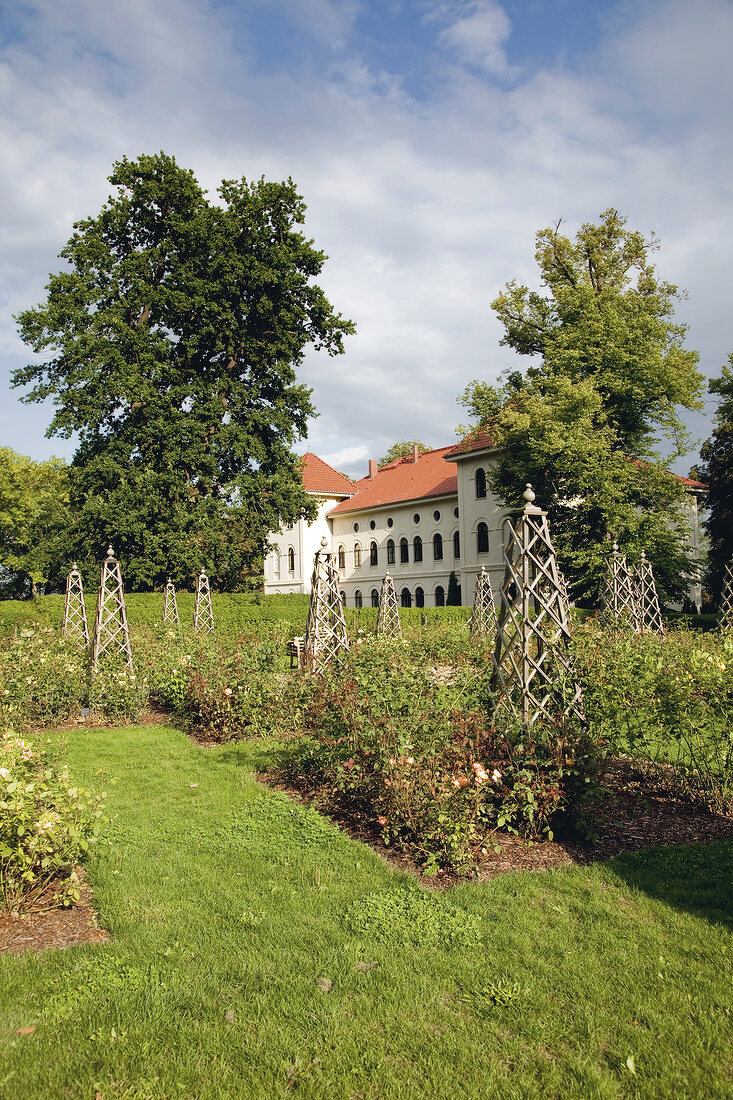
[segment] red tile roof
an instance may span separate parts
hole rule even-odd
[[[347,477],[334,469],[320,458],[311,452],[307,452],[303,457],[302,479],[304,487],[308,492],[332,495],[352,495],[356,490],[354,483]]]
[[[709,488],[707,484],[691,478],[679,475],[675,475],[682,484],[691,489],[697,489],[706,490]]]
[[[379,469],[373,478],[365,477],[356,482],[354,487],[355,495],[337,505],[328,515],[334,515],[424,498],[457,493],[457,473],[446,466],[445,457],[454,448],[450,446],[422,453],[415,462],[411,456],[398,459]]]
[[[482,450],[494,448],[496,445],[494,441],[488,433],[486,429],[480,428],[476,428],[456,444],[449,449],[451,457]]]

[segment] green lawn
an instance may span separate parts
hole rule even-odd
[[[648,852],[581,869],[506,877],[441,893],[424,891],[312,811],[256,784],[251,775],[272,749],[262,741],[203,750],[169,727],[74,732],[68,750],[73,775],[109,789],[111,847],[98,848],[89,871],[101,920],[114,937],[107,945],[0,958],[0,1096],[9,1100],[92,1100],[250,1097],[411,1098],[659,1097],[696,1100],[731,1097],[731,843]]]

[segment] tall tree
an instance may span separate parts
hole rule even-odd
[[[225,180],[219,188],[220,203],[210,203],[192,174],[163,153],[117,162],[109,179],[116,189],[97,216],[79,222],[60,255],[69,266],[50,278],[46,303],[18,315],[21,335],[34,351],[50,357],[15,372],[14,385],[34,384],[24,401],[54,400],[56,409],[48,435],[80,435],[71,470],[71,502],[76,521],[70,548],[78,559],[97,558],[111,538],[124,564],[127,583],[143,588],[161,585],[168,573],[183,584],[204,565],[220,583],[234,587],[248,570],[255,567],[268,532],[314,510],[302,487],[293,446],[313,412],[309,390],[295,380],[308,344],[338,355],[354,324],[335,313],[315,279],[327,258],[296,228],[304,223],[305,205],[292,182]]]
[[[708,513],[705,524],[706,532],[709,540],[707,585],[716,600],[720,597],[723,583],[725,565],[733,561],[733,353],[730,353],[728,364],[723,365],[721,378],[710,381],[710,392],[720,397],[712,437],[700,448],[704,466],[699,472],[700,478],[708,483]]]
[[[532,481],[539,502],[549,510],[560,562],[580,598],[596,598],[608,551],[608,540],[615,537],[633,558],[643,547],[653,562],[665,595],[679,597],[685,589],[685,574],[695,570],[685,551],[684,491],[655,450],[661,436],[673,441],[674,457],[684,453],[687,437],[677,408],[699,408],[702,379],[696,367],[698,354],[682,347],[687,327],[673,320],[677,287],[659,278],[649,256],[659,245],[625,229],[625,219],[611,208],[603,213],[598,224],[583,224],[574,241],[560,234],[560,224],[537,233],[536,257],[545,294],[511,281],[491,305],[505,328],[502,344],[535,359],[525,373],[509,372],[500,388],[475,381],[462,397],[470,412],[503,449],[493,475],[493,488],[510,505],[519,505],[525,482]]]
[[[4,594],[15,596],[33,596],[39,586],[56,586],[62,584],[64,568],[63,544],[69,520],[68,497],[69,472],[66,463],[56,457],[44,462],[36,462],[7,448],[0,448],[0,581]]]
[[[402,441],[394,443],[389,449],[384,457],[379,460],[379,466],[381,467],[399,458],[410,456],[413,452],[413,448],[417,446],[419,455],[425,453],[431,448],[417,440],[412,441]]]

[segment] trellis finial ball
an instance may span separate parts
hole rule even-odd
[[[616,540],[614,540],[612,546],[613,544],[613,554],[617,554],[619,550],[619,548],[618,544]]]
[[[523,496],[528,503],[532,503],[535,499],[535,494],[532,488],[531,483],[526,483],[526,487]]]
[[[110,558],[114,558],[114,551],[112,546],[111,543],[108,547],[107,553],[107,557]]]

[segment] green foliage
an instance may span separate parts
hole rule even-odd
[[[4,574],[0,582],[5,594],[35,595],[38,586],[60,586],[63,582],[63,559],[61,546],[70,517],[68,505],[69,472],[65,462],[55,458],[38,463],[3,446],[0,450],[0,560]]]
[[[682,348],[686,328],[672,320],[676,287],[659,279],[648,257],[657,242],[645,243],[640,234],[625,230],[625,220],[614,210],[605,211],[598,225],[584,224],[573,242],[559,233],[559,226],[538,232],[536,256],[546,295],[511,282],[492,304],[505,329],[502,342],[520,354],[538,357],[524,375],[512,371],[499,389],[475,381],[462,398],[469,411],[503,449],[492,475],[492,488],[511,507],[519,505],[526,481],[531,481],[539,503],[549,511],[553,538],[563,570],[573,585],[575,597],[597,599],[611,539],[615,537],[634,562],[643,548],[652,562],[661,592],[677,598],[686,590],[685,575],[695,570],[685,551],[684,492],[679,482],[666,471],[653,446],[660,435],[673,439],[680,455],[686,436],[676,408],[699,408],[702,379],[696,368],[697,353]]]
[[[382,467],[402,457],[410,457],[413,453],[413,448],[417,446],[419,455],[425,453],[431,449],[419,440],[403,441],[394,443],[387,452],[379,461],[379,466]]]
[[[717,812],[730,813],[733,809],[733,639],[710,633],[702,636],[681,629],[664,637],[603,632],[590,623],[575,631],[575,652],[584,689],[585,706],[593,728],[608,741],[612,754],[631,755],[652,765],[650,772],[657,782],[688,798],[697,799]]]
[[[67,765],[62,762],[60,749],[54,755],[7,730],[0,736],[0,906],[17,912],[34,900],[55,880],[62,886],[60,896],[63,904],[71,904],[79,898],[78,883],[74,868],[97,839],[105,794],[98,795],[70,783]]]
[[[709,542],[707,584],[715,599],[719,599],[723,585],[725,565],[733,562],[733,352],[728,363],[723,366],[721,378],[710,381],[710,392],[718,395],[720,400],[715,417],[715,424],[712,436],[701,448],[701,455],[704,465],[700,472],[700,478],[708,483],[707,506],[708,510],[705,526]]]
[[[147,589],[163,584],[168,574],[179,584],[189,581],[203,565],[216,585],[234,590],[261,569],[262,548],[269,532],[315,510],[303,489],[293,445],[313,413],[309,392],[295,377],[308,345],[338,355],[354,325],[336,313],[314,281],[327,258],[296,228],[304,222],[305,206],[293,183],[223,181],[219,189],[220,204],[209,202],[191,173],[163,153],[117,162],[109,179],[116,189],[97,216],[80,221],[61,255],[69,267],[49,280],[47,302],[18,315],[22,338],[37,354],[50,356],[15,373],[15,386],[34,385],[23,401],[53,400],[56,408],[48,433],[67,438],[77,431],[80,441],[70,469],[73,524],[67,552],[81,563],[98,561],[112,535],[129,587]]]

